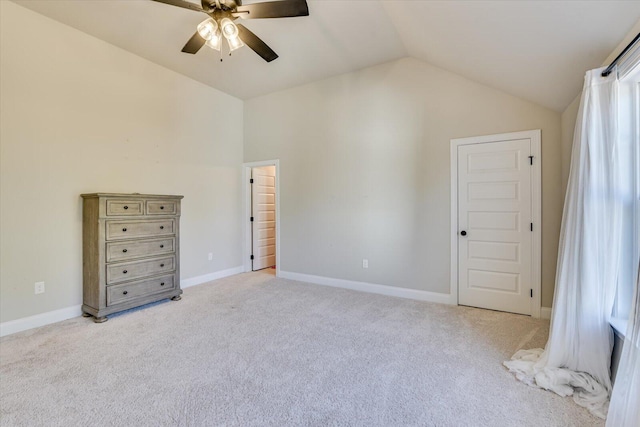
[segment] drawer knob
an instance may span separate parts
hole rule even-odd
[[[160,286],[164,286],[165,284],[165,282],[161,282],[160,285]]]
[[[124,210],[128,210],[129,207],[125,205],[124,208]]]
[[[161,266],[159,267],[163,267],[166,265],[163,263],[159,265]]]
[[[127,228],[123,228],[122,231],[125,232],[127,231]]]
[[[129,251],[127,249],[123,249],[122,252],[125,253]]]
[[[160,229],[164,229],[164,226],[160,226]]]
[[[128,271],[127,270],[123,270],[123,274],[127,274]]]
[[[164,208],[164,206],[160,206],[160,209],[163,210]]]
[[[127,295],[128,293],[129,292],[125,290],[124,292],[123,290],[123,295]]]
[[[160,248],[164,248],[164,245],[162,244],[161,243]]]

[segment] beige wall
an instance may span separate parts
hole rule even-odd
[[[561,174],[561,137],[560,114],[415,60],[408,58],[245,101],[245,162],[280,158],[281,208],[281,270],[445,293],[449,293],[450,255],[450,170],[449,155],[450,139],[542,128],[543,224],[542,273],[543,285],[542,306],[551,306],[553,295],[558,238],[562,207]],[[362,258],[369,259],[369,269],[362,269]]]
[[[0,255],[0,322],[82,304],[81,192],[127,192],[184,194],[182,224],[182,278],[189,278],[241,265],[240,185],[243,109],[241,101],[9,2],[1,1],[0,89],[1,95],[0,132]],[[46,281],[46,293],[34,296],[35,281]],[[210,251],[215,257],[210,263],[206,257]]]

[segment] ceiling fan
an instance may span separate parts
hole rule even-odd
[[[277,18],[286,17],[309,16],[308,7],[306,0],[282,0],[242,5],[241,0],[201,0],[201,7],[185,0],[152,0],[154,1],[207,14],[209,18],[199,24],[195,33],[183,47],[182,52],[193,54],[197,53],[205,44],[220,52],[223,36],[227,41],[230,53],[246,44],[251,49],[269,63],[279,57],[266,43],[244,26],[234,22],[237,18],[246,19]]]

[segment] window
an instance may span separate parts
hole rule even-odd
[[[637,54],[634,66],[629,71],[621,70],[620,77],[619,115],[620,155],[622,162],[620,171],[624,177],[619,188],[621,198],[624,202],[623,221],[623,246],[621,250],[620,265],[616,297],[613,314],[612,324],[623,336],[626,331],[626,321],[629,317],[636,280],[640,255],[640,62]]]

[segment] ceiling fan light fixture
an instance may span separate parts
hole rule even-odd
[[[217,34],[213,36],[210,40],[207,40],[206,45],[211,48],[215,50],[220,51],[221,50],[222,38],[221,34],[218,32]]]
[[[238,35],[239,33],[237,26],[228,18],[223,18],[220,23],[220,27],[222,28],[222,33],[227,40],[229,46],[230,52],[234,51],[244,46],[245,45]]]
[[[207,41],[211,40],[216,36],[216,32],[219,36],[219,30],[217,22],[213,18],[209,18],[197,25],[197,30],[200,36]]]
[[[238,30],[235,24],[228,18],[223,18],[220,23],[221,28],[224,35],[227,39],[233,38],[237,38],[238,36]]]
[[[229,45],[230,51],[231,52],[244,46],[246,46],[245,45],[239,37],[236,37],[232,38],[228,38],[227,40]]]

